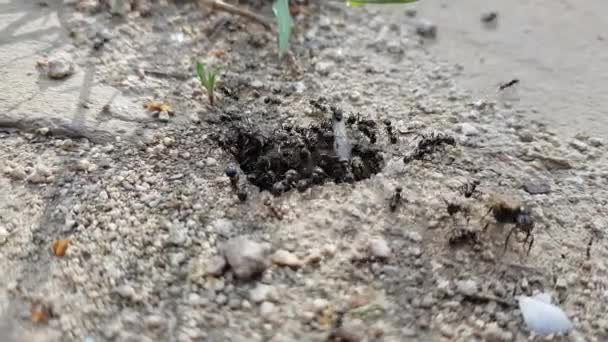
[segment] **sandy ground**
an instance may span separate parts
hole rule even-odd
[[[51,113],[57,119],[22,121],[24,110],[5,111],[0,137],[1,174],[0,215],[0,282],[1,334],[9,341],[329,341],[517,341],[533,339],[513,298],[518,295],[547,291],[575,324],[568,337],[552,337],[547,340],[604,341],[608,334],[606,276],[605,210],[607,199],[606,141],[586,134],[566,139],[538,121],[531,121],[521,105],[472,96],[457,84],[463,70],[428,51],[429,42],[418,36],[413,20],[377,14],[375,10],[350,11],[336,4],[302,7],[290,57],[278,63],[273,34],[236,16],[204,10],[189,2],[153,2],[149,12],[142,6],[115,16],[95,1],[50,2],[45,6],[5,1],[8,18],[38,17],[44,23],[55,17],[66,39],[59,48],[74,64],[75,73],[62,80],[49,80],[45,64],[55,60],[55,50],[34,54],[23,70],[57,86],[86,74],[91,75],[79,91],[98,85],[120,91],[120,100],[97,108],[94,96],[85,101],[84,118]],[[345,129],[346,135],[364,145],[353,144],[352,159],[343,167],[358,175],[354,156],[366,161],[373,149],[383,158],[379,173],[350,182],[342,172],[298,191],[278,165],[292,153],[318,146],[315,139],[337,139],[320,129],[338,110],[353,123]],[[496,196],[510,196],[532,210],[534,244],[527,256],[523,232],[517,231],[507,246],[504,241],[512,225],[501,225],[485,214]],[[193,74],[197,59],[222,69],[217,106],[211,107]],[[265,176],[292,189],[275,196],[252,185]],[[272,153],[256,155],[253,171],[239,153],[264,148],[286,152],[276,163]],[[156,113],[140,110],[150,100],[168,103],[172,110]],[[57,240],[70,240],[66,255],[57,257],[51,248]],[[308,165],[296,164],[296,180],[308,181]],[[225,173],[233,165],[239,178],[235,190]],[[253,132],[246,144],[231,140],[235,133]],[[114,132],[100,124],[111,120],[128,128]],[[337,109],[320,109],[309,102],[321,99]],[[446,201],[464,209],[451,216]],[[19,35],[15,23],[5,25],[14,37]],[[3,45],[30,39],[3,38]],[[394,201],[397,186],[402,188],[401,201]],[[257,10],[270,15],[270,9],[264,5]],[[295,147],[286,143],[295,139],[302,141]],[[322,167],[313,149],[313,161]],[[37,71],[38,59],[46,61]]]
[[[437,43],[430,46],[431,51],[444,59],[463,66],[463,74],[458,83],[476,95],[513,103],[526,110],[527,117],[545,122],[563,136],[573,136],[579,133],[590,133],[604,137],[608,132],[608,119],[605,108],[608,96],[601,88],[608,80],[608,38],[601,28],[608,26],[608,20],[601,13],[608,11],[608,3],[601,0],[578,1],[574,0],[553,1],[547,0],[530,2],[525,0],[503,1],[468,0],[456,3],[449,1],[429,0],[420,2],[415,5],[421,16],[435,23],[439,31]],[[507,94],[498,94],[497,85],[514,78],[521,80],[517,88]],[[481,15],[493,11],[499,15],[494,25],[485,25],[480,21]]]

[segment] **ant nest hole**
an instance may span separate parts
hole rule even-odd
[[[241,126],[233,127],[224,137],[220,144],[234,156],[250,183],[277,196],[294,188],[301,192],[315,185],[321,185],[327,182],[344,183],[352,183],[366,179],[381,171],[384,163],[380,148],[374,144],[375,139],[369,139],[377,126],[367,121],[362,125],[351,118],[346,122],[340,117],[334,118],[306,127],[295,127],[284,125],[269,134]]]

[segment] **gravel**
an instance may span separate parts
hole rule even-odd
[[[222,250],[227,262],[234,273],[238,278],[245,279],[249,279],[259,275],[269,267],[269,262],[268,253],[271,247],[267,244],[260,243],[250,240],[245,237],[238,237],[230,240],[223,245]]]
[[[48,62],[47,71],[47,76],[52,79],[61,80],[73,75],[75,71],[74,64],[70,58],[67,54],[62,54],[49,58]]]
[[[203,18],[194,3],[152,2],[152,16],[145,18],[134,11],[113,19],[104,5],[95,12],[74,13],[77,7],[65,7],[65,24],[76,36],[72,63],[84,67],[95,66],[95,82],[112,85],[143,105],[150,98],[170,104],[176,115],[165,113],[137,124],[137,134],[110,136],[111,144],[95,144],[80,135],[64,137],[48,131],[35,134],[0,130],[2,163],[0,175],[0,266],[3,270],[0,303],[7,313],[1,317],[0,334],[25,340],[28,332],[64,337],[53,340],[137,341],[324,341],[338,324],[339,311],[344,311],[343,326],[362,340],[417,341],[435,339],[514,341],[531,337],[517,307],[502,304],[513,302],[513,292],[556,291],[563,309],[583,335],[600,341],[605,329],[603,301],[605,284],[604,239],[594,240],[589,259],[582,264],[591,229],[602,230],[603,222],[597,218],[608,195],[608,174],[604,144],[583,137],[584,151],[519,114],[518,104],[471,98],[455,85],[459,68],[443,63],[427,51],[411,25],[403,29],[402,17],[384,17],[367,8],[331,15],[322,30],[314,12],[305,33],[295,33],[292,49],[306,48],[307,54],[295,53],[278,65],[272,43],[274,36],[238,17],[217,11]],[[374,177],[351,184],[329,182],[276,197],[248,183],[247,172],[224,143],[225,134],[235,123],[244,122],[268,136],[282,131],[277,126],[308,127],[321,120],[308,104],[321,96],[344,111],[378,123],[376,143],[369,146],[380,149],[387,165]],[[476,231],[494,219],[484,214],[494,193],[506,193],[530,205],[538,226],[552,227],[534,230],[535,246],[527,259],[516,240],[503,252],[505,230],[490,224],[487,232],[479,232],[479,243],[454,246],[447,242],[460,226]],[[224,65],[218,90],[222,98],[213,108],[196,92],[201,86],[173,77],[191,69],[193,50],[203,62]],[[404,165],[403,160],[424,130],[459,131],[462,144],[442,148]],[[31,326],[29,308],[37,297],[51,303],[55,314],[46,325]],[[456,199],[470,207],[470,221],[460,213],[450,219],[443,199]],[[246,199],[241,202],[224,173],[227,165],[235,165]],[[48,250],[56,239],[70,239],[70,249],[64,258],[54,257]],[[551,185],[551,191],[535,196],[521,186],[530,180]],[[110,31],[102,50],[90,51],[100,26]],[[461,185],[479,179],[478,193],[468,199],[461,195]],[[393,212],[388,207],[396,185],[403,188],[402,204]],[[224,21],[214,40],[214,56],[208,55],[207,34]],[[391,120],[399,141],[391,145],[384,120]],[[167,75],[138,72],[156,65]],[[467,136],[467,124],[478,132]],[[179,31],[182,42],[169,37]],[[520,139],[527,130],[533,138]],[[114,120],[115,111],[102,119]],[[252,90],[254,79],[262,86]]]

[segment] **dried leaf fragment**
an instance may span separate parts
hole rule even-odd
[[[52,315],[51,309],[45,305],[41,303],[33,303],[31,309],[31,319],[33,323],[47,323],[49,319]]]
[[[148,110],[152,112],[168,112],[168,113],[172,112],[172,111],[171,107],[167,104],[162,102],[150,101],[145,104],[144,107]]]
[[[53,243],[52,248],[53,254],[58,257],[63,257],[65,254],[68,248],[70,241],[71,240],[64,239],[62,240],[57,240]]]
[[[225,49],[217,48],[209,51],[208,55],[211,56],[218,58],[222,58],[225,57],[226,53]]]

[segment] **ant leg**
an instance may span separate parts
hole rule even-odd
[[[493,208],[490,208],[487,212],[482,218],[482,219],[487,217],[493,210]]]
[[[513,227],[509,232],[505,240],[504,248],[503,253],[505,253],[507,249],[508,245],[508,243],[513,232],[515,231],[516,227]]]
[[[481,231],[482,233],[486,233],[485,232],[489,226],[491,224],[488,222]]]
[[[586,255],[588,261],[591,257],[591,250],[594,239],[593,236],[590,239],[586,249]]]
[[[530,238],[530,242],[528,247],[527,254],[525,255],[529,255],[533,244],[534,242],[534,237],[533,235],[529,233]]]

